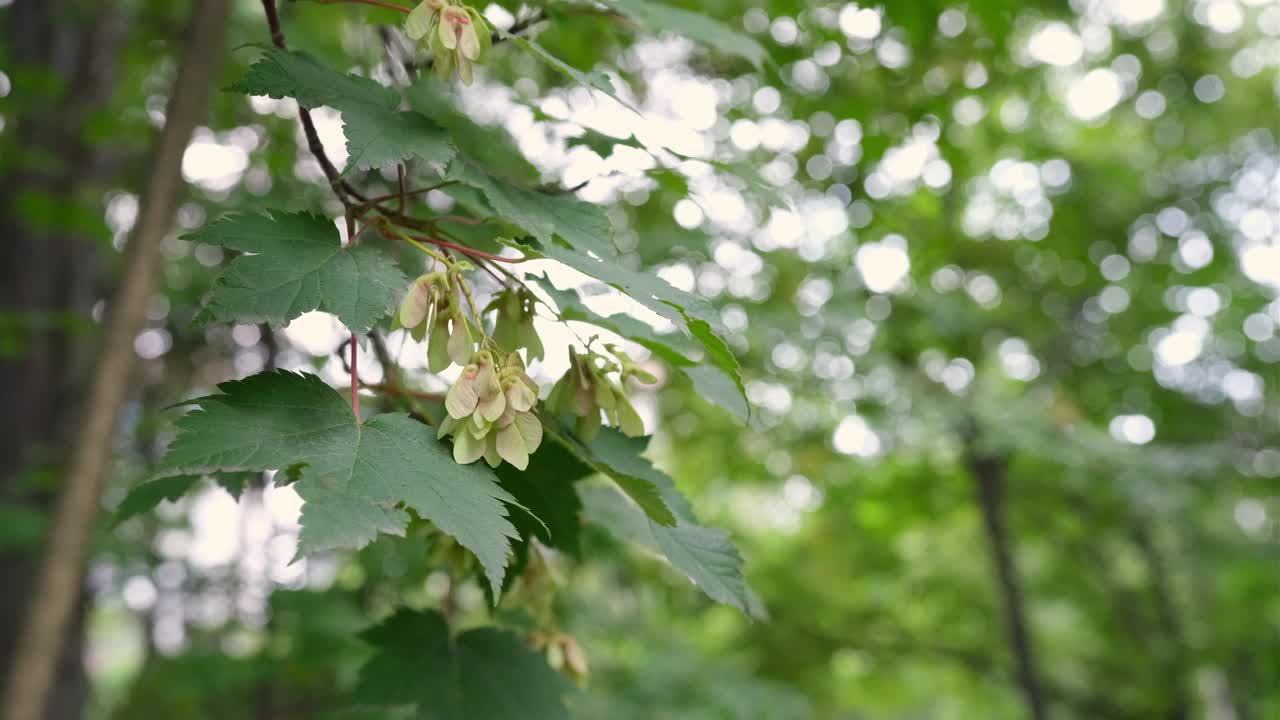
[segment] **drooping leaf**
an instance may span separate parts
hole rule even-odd
[[[534,41],[525,37],[499,30],[499,35],[529,54],[544,62],[554,69],[587,88],[598,90],[632,111],[640,114],[639,110],[621,98],[612,80],[605,73],[598,71],[585,73],[564,62]]]
[[[587,521],[604,528],[620,539],[637,543],[666,558],[672,566],[683,573],[711,599],[736,607],[754,617],[764,617],[762,603],[743,578],[741,557],[724,531],[705,527],[683,520],[671,527],[660,525],[645,517],[642,511],[614,488],[598,485],[579,487]]]
[[[660,334],[650,325],[622,313],[606,316],[597,315],[583,303],[576,290],[557,290],[549,281],[533,282],[551,297],[562,320],[585,322],[613,332],[642,346],[686,375],[693,384],[702,398],[728,411],[744,423],[749,421],[750,409],[739,373],[737,361],[721,338],[712,331],[707,323],[696,319],[690,323],[691,332],[702,342],[707,358],[715,362],[714,366],[700,365],[688,356],[694,351],[684,336],[671,334]]]
[[[403,415],[380,415],[360,424],[352,413],[348,401],[315,376],[274,370],[218,386],[221,393],[191,401],[198,408],[177,421],[179,432],[153,477],[157,478],[222,471],[257,471],[303,465],[296,489],[304,501],[299,554],[334,548],[360,548],[381,532],[403,535],[410,508],[477,555],[494,590],[500,587],[509,549],[509,539],[518,537],[504,504],[516,501],[498,485],[492,471],[482,465],[457,465],[431,429]]]
[[[727,375],[722,369],[705,365],[679,368],[689,379],[698,396],[709,403],[726,410],[743,423],[750,422],[750,407],[739,380],[735,385],[735,379]]]
[[[745,423],[750,420],[750,407],[740,372],[740,365],[725,341],[716,333],[708,322],[700,319],[693,319],[689,324],[691,333],[697,338],[706,352],[706,358],[732,386],[736,392],[724,392],[720,382],[709,377],[707,372],[693,372],[696,368],[685,368],[686,373],[695,385],[716,391],[706,398],[727,409]],[[708,385],[710,381],[714,386]]]
[[[534,281],[538,287],[548,294],[556,306],[557,313],[562,320],[585,322],[610,331],[635,342],[674,366],[679,367],[696,365],[696,361],[688,357],[694,350],[687,338],[679,334],[660,334],[650,325],[623,313],[606,316],[599,315],[588,307],[575,290],[560,290],[544,279],[540,282]]]
[[[419,718],[437,720],[568,720],[565,698],[572,692],[572,686],[564,676],[551,669],[542,657],[514,633],[492,627],[473,628],[452,638],[444,617],[437,612],[402,609],[361,636],[378,650],[361,670],[355,694],[358,702],[374,705],[417,705]]]
[[[494,211],[507,221],[520,227],[544,244],[553,243],[553,237],[559,237],[582,253],[590,252],[605,258],[613,257],[617,253],[613,243],[610,222],[601,206],[579,200],[571,195],[553,195],[517,186],[494,177],[464,158],[456,158],[450,165],[446,179],[456,180],[481,191]]]
[[[718,368],[737,389],[740,398],[725,407],[745,421],[749,416],[749,406],[740,373],[740,365],[727,345],[717,332],[720,321],[715,309],[703,298],[676,288],[654,274],[630,270],[616,262],[608,262],[553,244],[544,244],[537,249],[517,246],[530,255],[555,259],[619,290],[670,321],[701,344],[708,362]],[[667,357],[672,351],[670,343],[655,341],[653,332],[640,332],[635,340],[653,350],[652,344],[661,348],[654,351],[680,367],[679,358]]]
[[[216,282],[197,320],[223,322],[267,322],[278,327],[306,312],[317,309],[333,313],[354,332],[364,332],[389,313],[395,296],[407,282],[390,257],[373,245],[363,244],[344,249],[335,224],[318,215],[277,213],[273,215],[239,214],[227,216],[185,237],[189,240],[221,246],[249,254],[236,258]]]
[[[452,158],[454,152],[445,130],[421,113],[399,110],[400,96],[396,91],[367,78],[336,72],[308,54],[269,47],[243,78],[228,88],[234,91],[277,98],[291,97],[305,108],[328,106],[342,113],[347,141],[349,166],[357,168],[375,167],[387,162],[416,158],[429,162],[445,163]]]
[[[213,478],[215,483],[224,489],[238,501],[246,488],[257,478],[262,474],[255,472],[231,472],[229,473],[214,473]]]
[[[546,435],[567,449],[590,468],[614,481],[620,489],[640,507],[648,518],[663,525],[673,525],[676,521],[676,516],[666,503],[660,486],[651,478],[630,473],[626,464],[613,465],[598,456],[592,446],[585,444],[570,433],[552,418],[543,417]]]
[[[652,32],[670,32],[682,35],[723,53],[740,57],[748,61],[758,70],[762,68],[767,56],[765,48],[753,38],[733,29],[716,19],[705,14],[646,0],[608,0],[608,4],[642,24]]]
[[[163,501],[176,501],[192,490],[202,479],[202,475],[178,475],[146,482],[134,487],[115,509],[111,523],[114,527],[138,515],[151,511]]]
[[[625,293],[646,307],[675,324],[683,333],[692,334],[689,325],[690,319],[700,319],[710,324],[719,322],[714,309],[705,299],[676,288],[654,274],[631,270],[616,262],[609,262],[553,243],[540,245],[536,248],[523,245],[515,246],[531,256],[553,259],[607,284]]]
[[[575,556],[579,555],[579,537],[581,504],[574,489],[574,483],[592,474],[593,470],[562,445],[554,442],[546,442],[531,456],[528,468],[521,472],[505,462],[496,471],[503,487],[512,494],[521,505],[532,513],[513,513],[512,522],[525,538],[536,537],[545,545],[563,550]]]
[[[587,520],[607,529],[621,539],[639,543],[662,555],[712,599],[735,607],[755,617],[764,616],[763,605],[745,580],[741,556],[724,531],[699,525],[691,504],[676,488],[671,478],[654,467],[642,456],[648,440],[629,438],[606,428],[589,447],[601,462],[633,477],[642,478],[658,489],[665,504],[677,516],[674,525],[664,525],[653,521],[634,503],[611,487],[597,485],[580,487],[578,491],[583,503]]]
[[[500,125],[480,124],[470,116],[458,109],[458,97],[446,91],[447,85],[431,77],[423,77],[406,91],[406,97],[411,109],[423,114],[448,130],[451,142],[459,151],[481,166],[500,172],[502,177],[530,185],[539,183],[540,174],[521,152],[510,132]]]
[[[163,501],[176,501],[188,493],[200,483],[204,475],[176,475],[142,483],[130,490],[129,494],[116,506],[111,524],[114,527],[138,515],[151,511]],[[238,500],[247,484],[257,473],[214,473],[215,482]]]

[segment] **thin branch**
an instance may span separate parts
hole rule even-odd
[[[1028,627],[1025,604],[1014,560],[1013,542],[1005,522],[1004,494],[1008,461],[1002,457],[981,454],[973,449],[971,438],[967,462],[973,477],[1003,604],[1011,649],[1016,663],[1016,674],[1023,693],[1029,715],[1034,720],[1048,720],[1048,704],[1037,666],[1037,661]]]
[[[455,215],[444,215],[440,216],[436,216],[431,219],[434,223],[448,222],[458,224],[473,226],[487,224],[490,220],[482,218],[477,218]]]
[[[311,0],[316,3],[328,5],[333,4],[364,4],[398,11],[407,14],[413,11],[412,9],[404,6],[379,0]]]
[[[363,202],[367,198],[342,177],[336,167],[328,157],[319,136],[309,110],[300,106],[298,111],[300,123],[303,129],[309,150],[320,166],[335,194],[345,207],[349,208],[352,204],[351,198]],[[274,45],[281,50],[287,49],[287,45],[277,11],[275,0],[262,0],[271,38]]]
[[[370,383],[364,382],[359,385],[342,388],[338,388],[339,392],[352,394],[357,397],[360,390],[366,390],[383,394],[431,402],[443,402],[447,393],[423,391],[382,383]]]
[[[457,181],[448,180],[426,187],[409,190],[399,191],[395,193],[387,194],[366,199],[356,209],[357,216],[371,209],[375,209],[383,202],[425,194],[457,183]],[[401,173],[404,165],[400,165]],[[398,211],[403,212],[403,206]]]
[[[384,384],[375,384],[371,385],[366,385],[366,389],[384,393],[412,398],[432,402],[443,402],[445,398],[445,393],[421,391],[403,387]]]
[[[513,258],[501,256],[473,249],[454,243],[436,238],[421,236],[417,236],[413,239],[423,242],[427,242],[444,248],[451,249],[472,257],[498,262],[509,263],[513,264],[525,262],[529,258]]]

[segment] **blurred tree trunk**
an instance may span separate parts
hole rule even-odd
[[[1021,585],[1014,561],[1013,541],[1009,534],[1004,515],[1004,497],[1007,462],[1004,457],[971,454],[969,466],[974,478],[980,508],[1004,609],[1009,642],[1016,665],[1016,674],[1027,708],[1028,716],[1034,720],[1048,720],[1048,706],[1028,625]]]
[[[84,139],[86,121],[111,95],[126,21],[118,4],[62,0],[17,0],[3,19],[15,94],[27,92],[21,112],[10,115],[13,153],[0,178],[0,238],[0,310],[11,322],[10,353],[0,359],[0,396],[8,400],[0,426],[0,503],[20,503],[54,515],[38,581],[30,553],[0,557],[0,650],[0,669],[9,680],[3,708],[5,719],[79,718],[87,694],[82,657],[82,629],[86,599],[81,577],[117,417],[127,391],[135,335],[141,328],[158,262],[160,241],[168,230],[181,192],[180,160],[194,128],[204,114],[222,47],[230,0],[196,1],[183,55],[129,247],[126,274],[107,311],[110,321],[104,343],[95,353],[96,375],[86,394],[84,352],[91,343],[73,331],[101,295],[102,258],[94,238],[34,221],[21,199],[35,195],[55,211],[85,201],[98,213],[94,190],[101,192],[100,160]],[[20,84],[30,70],[43,71],[59,88],[56,100],[44,104]],[[71,456],[55,513],[48,512],[53,488],[32,479],[56,476]]]
[[[101,259],[99,240],[39,220],[23,209],[25,199],[40,198],[56,208],[78,203],[99,172],[101,158],[84,142],[84,127],[92,112],[100,108],[113,92],[127,22],[116,3],[84,3],[65,0],[18,0],[0,13],[5,70],[13,82],[10,97],[17,110],[6,113],[9,151],[0,170],[0,318],[7,348],[0,355],[0,394],[5,400],[0,420],[0,505],[42,511],[49,507],[52,492],[41,471],[56,465],[68,438],[83,379],[83,343],[69,319],[87,317],[100,292]],[[33,578],[32,548],[0,554],[0,657],[0,676],[6,676]],[[56,683],[46,718],[79,718],[87,691],[81,656],[84,598],[80,598],[71,629],[60,649]],[[60,88],[44,92],[33,71],[54,79]]]

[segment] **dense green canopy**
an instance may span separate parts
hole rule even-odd
[[[1006,718],[1266,718],[1280,715],[1280,570],[1275,555],[1276,480],[1280,477],[1280,125],[1280,4],[1263,0],[1089,0],[1046,2],[907,0],[868,5],[777,0],[501,2],[478,6],[497,33],[472,86],[420,72],[431,55],[402,33],[403,13],[356,3],[281,2],[291,54],[271,49],[260,3],[244,1],[234,11],[219,93],[182,166],[191,190],[164,245],[163,282],[135,345],[142,362],[104,504],[130,514],[95,543],[87,631],[92,716],[107,718],[391,718],[526,718],[641,719]],[[320,136],[342,179],[372,195],[397,195],[397,161],[415,186],[440,185],[407,202],[473,250],[531,261],[507,266],[573,323],[537,319],[547,357],[529,368],[547,392],[570,364],[566,347],[594,334],[617,342],[659,379],[631,394],[653,440],[578,436],[553,422],[526,472],[469,465],[411,496],[391,478],[421,452],[456,471],[435,439],[445,382],[403,329],[359,350],[368,383],[412,391],[366,395],[363,427],[346,422],[347,337],[387,318],[409,279],[435,266],[406,242],[338,246],[344,210],[297,126],[297,107],[313,108]],[[86,174],[71,195],[39,185],[4,194],[13,226],[93,239],[107,287],[137,213],[142,160],[161,113],[187,3],[134,1],[117,8],[124,35],[110,95],[76,130],[87,151],[115,172]],[[0,170],[14,178],[40,164],[14,134],[69,92],[47,68],[12,64],[0,46]],[[52,452],[0,484],[0,550],[37,554],[46,511],[32,503],[63,461]],[[92,339],[101,315],[64,319],[0,299],[0,357],[21,357],[31,336],[54,328]],[[465,506],[440,512],[432,494],[465,480]],[[483,306],[503,276],[474,273]],[[299,411],[334,432],[294,433]],[[301,531],[303,550],[353,547],[292,562]],[[0,27],[17,28],[19,2],[0,9]],[[284,383],[255,397],[246,375]]]

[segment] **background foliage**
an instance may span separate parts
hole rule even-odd
[[[386,636],[439,638],[437,610],[462,629],[495,623],[518,632],[554,624],[584,649],[591,671],[570,705],[580,718],[1027,717],[1028,677],[1009,638],[1012,617],[1024,614],[1035,678],[1053,717],[1273,717],[1280,713],[1274,527],[1280,345],[1280,151],[1276,148],[1280,5],[1262,0],[911,1],[872,5],[787,1],[619,2],[600,5],[495,3],[483,9],[498,26],[541,9],[548,17],[520,42],[498,43],[472,88],[423,79],[403,89],[405,106],[431,117],[464,152],[525,183],[577,188],[577,198],[604,206],[617,232],[619,283],[660,278],[699,298],[739,359],[751,411],[725,412],[735,392],[680,369],[681,346],[655,351],[664,381],[640,403],[655,438],[647,453],[691,499],[701,521],[733,535],[767,622],[711,601],[649,551],[662,537],[619,542],[605,486],[582,497],[587,525],[493,612],[459,548],[419,524],[360,549],[293,563],[299,500],[282,482],[223,476],[183,499],[103,530],[95,548],[85,649],[93,689],[87,713],[101,718],[389,717],[375,702],[411,701],[412,681],[360,672],[386,661]],[[150,471],[176,432],[166,406],[269,367],[308,368],[342,387],[342,338],[330,317],[310,313],[277,333],[264,324],[196,324],[193,320],[234,246],[191,233],[228,209],[342,214],[298,133],[293,101],[222,93],[186,156],[189,197],[165,246],[164,283],[135,347],[143,361],[105,505],[113,509]],[[20,226],[90,238],[110,274],[137,211],[138,174],[169,83],[185,3],[132,1],[117,8],[125,29],[111,95],[83,122],[78,140],[111,165],[67,194],[5,185],[5,213]],[[397,12],[299,1],[281,9],[292,47],[390,87],[406,83]],[[0,165],[9,176],[41,163],[4,129],[66,91],[48,68],[11,65],[0,50]],[[55,482],[56,451],[5,480],[0,541],[9,557],[37,553],[44,515],[29,500]],[[0,355],[20,357],[31,335],[57,330],[91,340],[99,314],[62,316],[0,306]],[[222,86],[244,78],[267,36],[259,2],[237,4]],[[425,198],[435,211],[500,203],[477,179],[472,192]],[[337,113],[317,111],[322,135],[335,159],[346,157]],[[364,156],[350,173],[391,190],[396,178]],[[579,301],[606,313],[622,308],[590,283]],[[395,112],[395,93],[372,90],[365,112]],[[485,250],[504,227],[457,228]],[[512,642],[473,628],[456,643]],[[547,453],[545,473],[564,473],[573,461]],[[544,363],[552,380],[568,364],[562,349]],[[408,373],[429,392],[444,390],[416,366]],[[756,602],[745,589],[720,593],[745,608]],[[577,277],[542,263],[560,289]],[[997,572],[1001,551],[1009,555],[1012,577]],[[378,357],[360,357],[380,383]],[[633,318],[608,318],[631,336]]]

